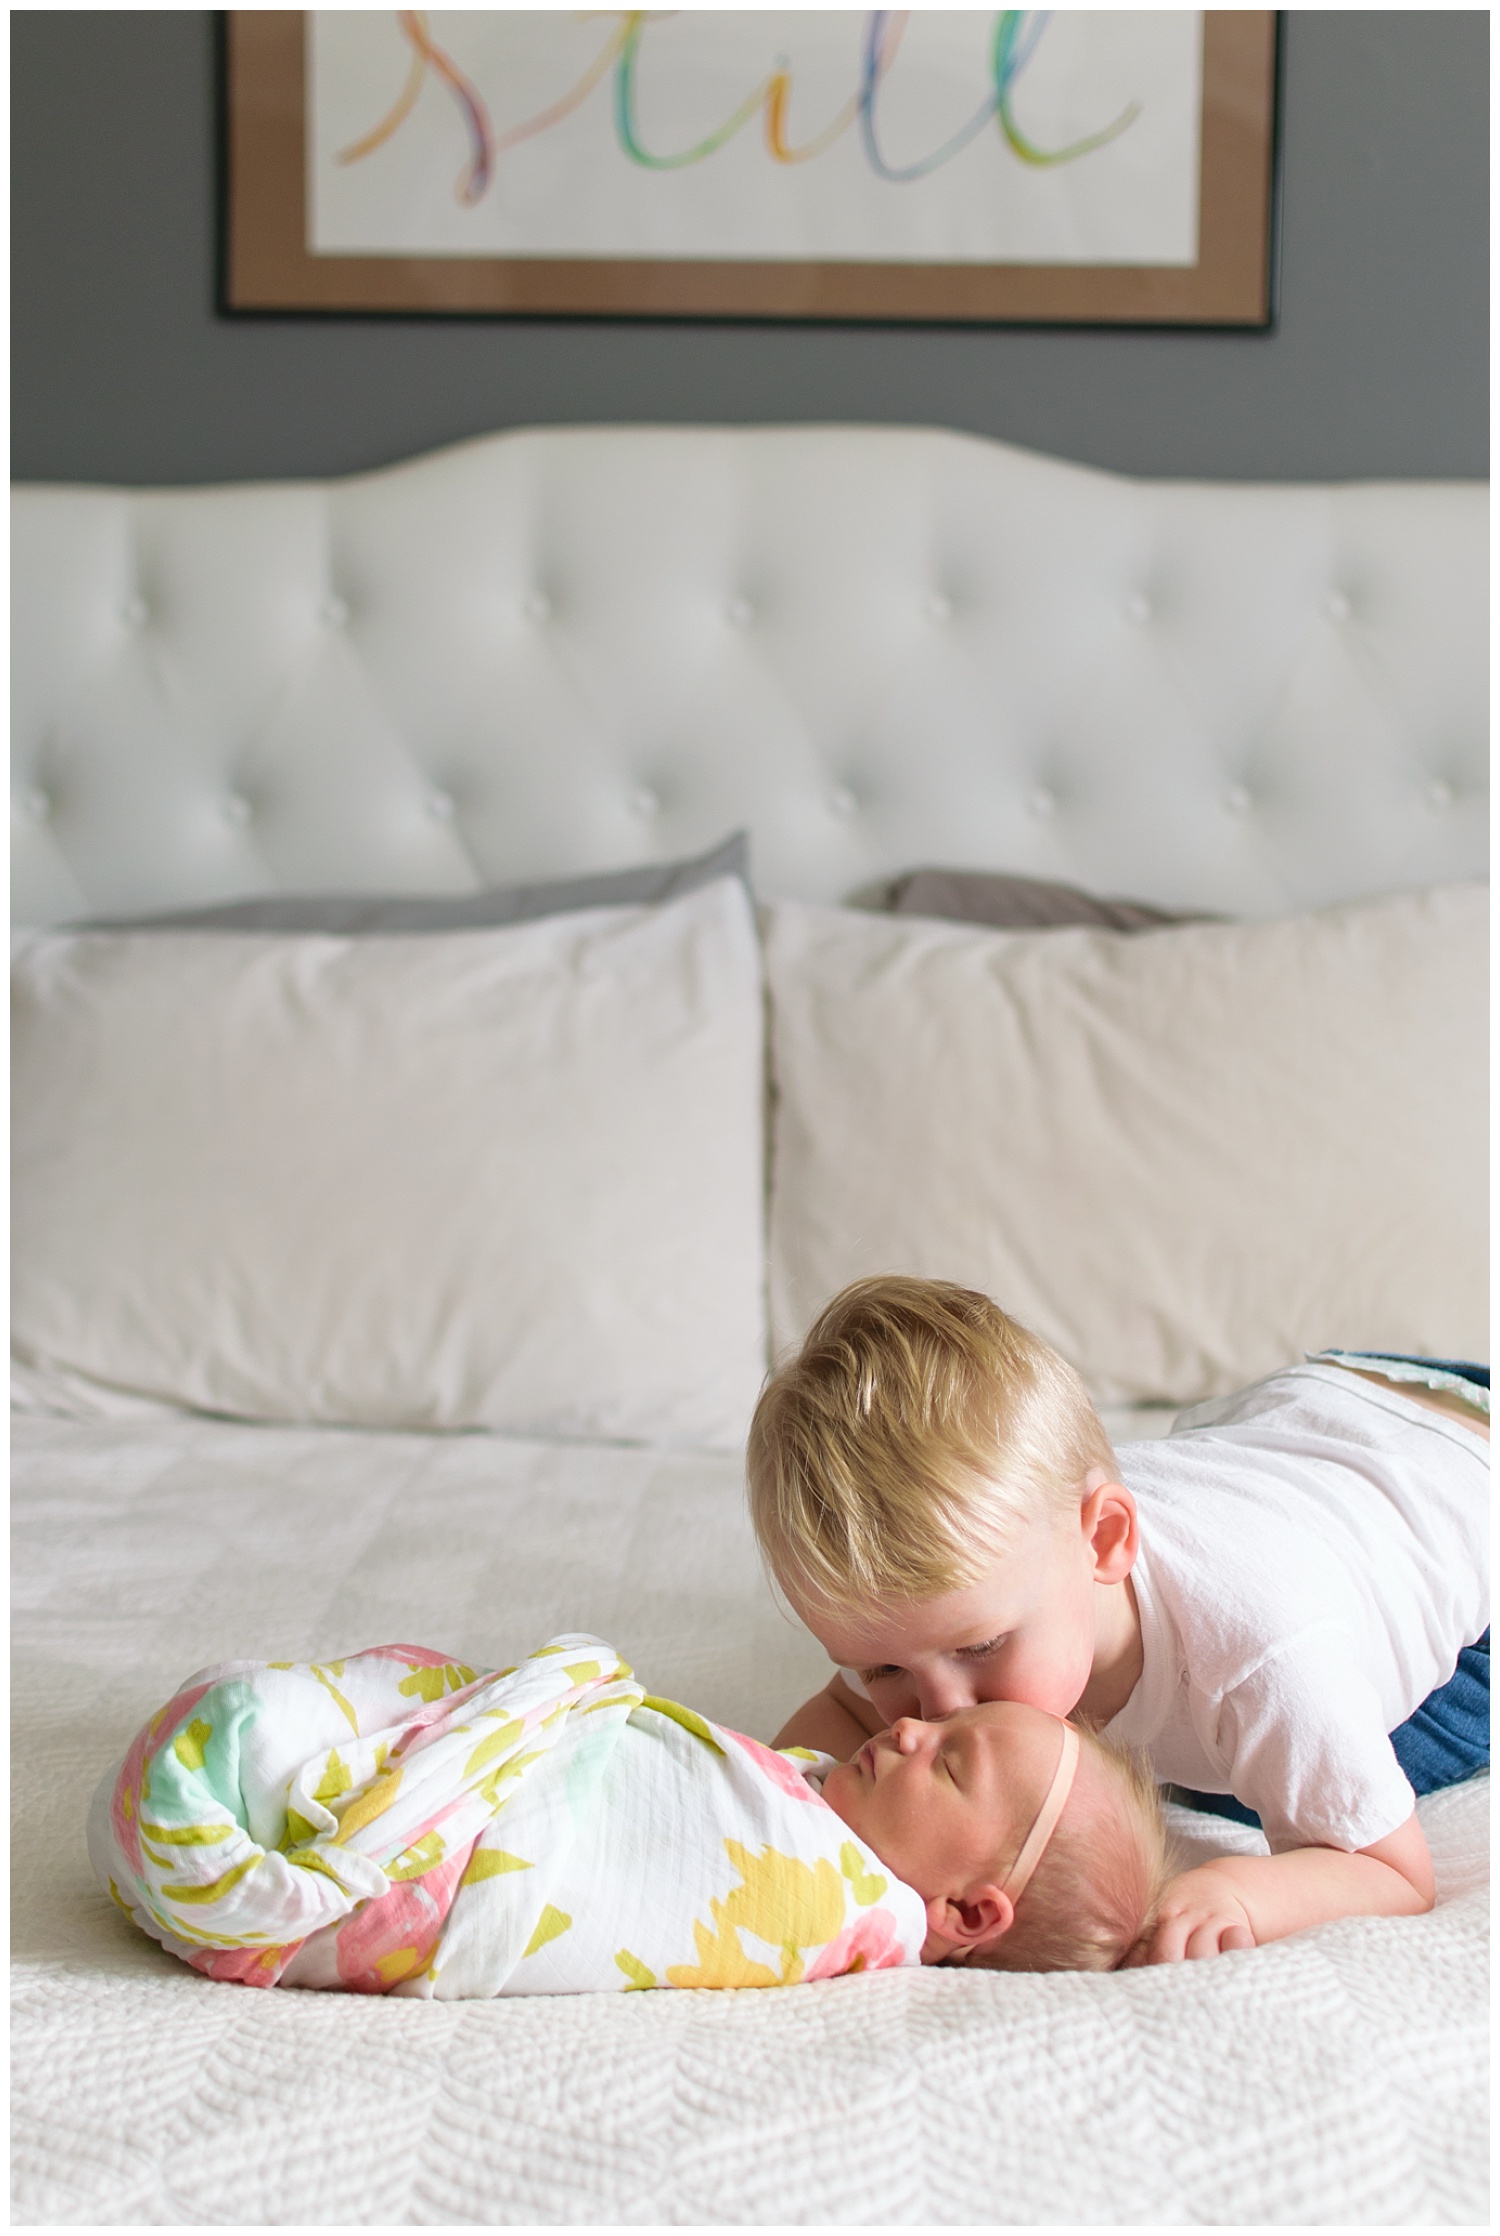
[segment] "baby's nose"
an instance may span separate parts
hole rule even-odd
[[[920,1746],[927,1730],[927,1726],[923,1719],[907,1715],[897,1719],[891,1728],[898,1748],[903,1754],[912,1754]]]

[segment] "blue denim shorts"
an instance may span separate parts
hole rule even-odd
[[[1399,1764],[1418,1796],[1452,1786],[1490,1766],[1489,1667],[1489,1628],[1480,1639],[1460,1651],[1454,1675],[1424,1701],[1409,1719],[1390,1735]],[[1200,1793],[1175,1787],[1172,1794],[1190,1806],[1259,1828],[1259,1816],[1229,1795]],[[1489,1389],[1489,1366],[1466,1362],[1403,1357],[1402,1363],[1430,1366]]]

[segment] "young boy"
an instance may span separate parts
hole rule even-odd
[[[431,1650],[394,1645],[315,1664],[235,1662],[197,1673],[147,1725],[99,1790],[89,1819],[89,1851],[102,1887],[138,1927],[220,1982],[452,1999],[660,1987],[761,1988],[918,1963],[974,1962],[1012,1969],[1111,1969],[1134,1951],[1151,1925],[1166,1877],[1160,1807],[1148,1773],[1097,1738],[1026,1704],[982,1704],[934,1725],[906,1717],[843,1764],[809,1753],[780,1753],[647,1692],[610,1647],[583,1633],[554,1638],[516,1668],[483,1674]]]
[[[1126,1446],[1119,1462],[1076,1373],[984,1296],[943,1283],[890,1277],[857,1283],[833,1301],[763,1394],[751,1431],[748,1484],[757,1537],[779,1584],[840,1669],[777,1737],[846,1755],[890,1720],[913,1711],[938,1719],[977,1701],[1009,1699],[1082,1719],[1148,1756],[1159,1779],[1257,1811],[1273,1854],[1219,1859],[1178,1876],[1165,1896],[1147,1961],[1168,1961],[1256,1945],[1340,1915],[1422,1913],[1433,1901],[1432,1865],[1414,1806],[1413,1714],[1453,1677],[1460,1658],[1483,1675],[1482,1727],[1418,1782],[1425,1791],[1487,1765],[1488,1430],[1453,1373],[1439,1390],[1332,1361],[1304,1365],[1180,1418],[1172,1437]]]

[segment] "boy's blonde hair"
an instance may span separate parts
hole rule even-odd
[[[1080,1756],[1072,1790],[1059,1823],[1020,1899],[1008,1932],[967,1957],[969,1967],[1022,1971],[1079,1970],[1105,1971],[1119,1968],[1153,1931],[1170,1868],[1160,1795],[1148,1767],[1140,1758],[1113,1747],[1087,1726],[1079,1723]]]
[[[1117,1472],[1110,1441],[1079,1377],[1060,1355],[978,1292],[932,1280],[886,1275],[850,1284],[819,1315],[798,1353],[771,1376],[757,1405],[748,1443],[750,1510],[761,1547],[780,1584],[805,1604],[928,1598],[973,1583],[1009,1547],[1025,1520],[1074,1505],[1091,1467]]]

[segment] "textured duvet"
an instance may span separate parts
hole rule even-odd
[[[90,1794],[181,1675],[224,1654],[309,1662],[334,1639],[434,1638],[479,1670],[575,1625],[611,1640],[665,1695],[763,1737],[827,1674],[819,1649],[774,1606],[754,1558],[734,1459],[498,1440],[248,1428],[169,1418],[98,1424],[32,1417],[19,1421],[15,1481],[14,2218],[68,2224],[1477,2224],[1487,2219],[1487,1778],[1423,1803],[1440,1901],[1424,1919],[1341,1921],[1258,1952],[1126,1975],[1022,1977],[903,1968],[760,1994],[572,1994],[467,2002],[246,1991],[196,1974],[139,1934],[96,1887],[84,1843]],[[1175,1812],[1189,1854],[1257,1844],[1254,1834]]]

